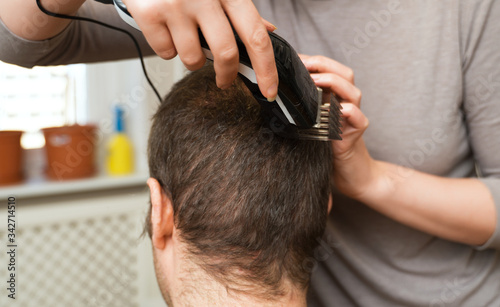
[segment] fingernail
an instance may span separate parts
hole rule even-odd
[[[270,23],[270,24],[273,28],[272,32],[276,30],[277,28],[274,24]]]
[[[219,89],[224,90],[228,88],[233,84],[231,83],[223,83],[219,81],[217,77],[216,78],[216,84]]]
[[[321,76],[316,74],[311,74],[311,78],[315,81],[319,81],[321,78]]]
[[[278,89],[278,87],[277,83],[275,83],[269,87],[267,91],[267,100],[271,102],[276,100],[277,93]]]

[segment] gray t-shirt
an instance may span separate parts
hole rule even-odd
[[[362,110],[370,120],[370,126],[364,136],[367,147],[374,158],[445,177],[481,177],[481,181],[488,187],[495,201],[499,221],[500,205],[500,0],[253,0],[262,16],[278,26],[277,33],[283,36],[301,53],[326,55],[353,68],[357,86],[363,91]],[[313,271],[309,301],[309,306],[500,306],[500,226],[485,246],[473,247],[440,239],[400,224],[336,192],[326,233],[313,259],[305,263]],[[53,39],[42,42],[29,42],[14,36],[0,25],[0,58],[26,66],[94,61],[134,56],[134,51],[126,38],[117,33],[91,25],[72,23],[65,31]],[[112,8],[87,1],[80,13],[125,27]],[[401,181],[412,173],[400,171]],[[141,38],[146,55],[152,52]]]

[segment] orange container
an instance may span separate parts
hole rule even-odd
[[[22,149],[20,140],[23,132],[21,131],[0,131],[0,185],[5,185],[17,183],[21,182],[23,180],[22,165]]]
[[[96,128],[94,125],[73,125],[69,126],[54,127],[42,129],[45,137],[47,158],[47,174],[49,178],[59,180],[82,178],[94,175],[96,170],[95,165]]]

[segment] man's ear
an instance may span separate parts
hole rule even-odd
[[[158,181],[153,178],[149,178],[147,181],[150,191],[151,207],[151,223],[152,233],[151,238],[153,246],[158,249],[164,249],[167,241],[172,235],[174,226],[174,214],[171,200],[162,188]]]
[[[327,210],[328,215],[329,215],[332,208],[332,194],[329,195],[328,208],[328,212]]]

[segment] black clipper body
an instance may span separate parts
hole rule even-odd
[[[274,133],[283,137],[324,141],[341,139],[340,121],[341,117],[339,102],[333,94],[324,95],[321,89],[316,87],[308,71],[295,51],[285,40],[276,34],[269,32],[270,37],[273,47],[279,79],[278,95],[275,101],[269,102],[261,93],[258,87],[255,74],[245,47],[239,36],[235,32],[235,37],[239,52],[239,74],[246,85],[260,104],[263,112],[264,119],[269,123],[269,127]],[[139,30],[137,25],[121,0],[114,0],[115,6],[121,17],[130,25]],[[214,60],[213,56],[203,34],[199,31],[201,45],[207,59]]]

